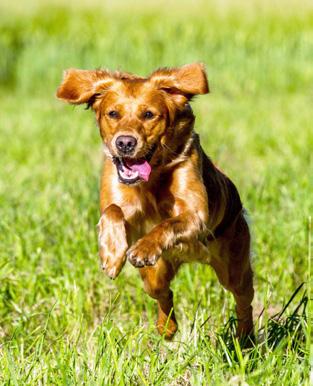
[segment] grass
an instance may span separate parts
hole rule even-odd
[[[266,1],[266,7],[248,6],[243,2],[207,5],[203,2],[187,3],[169,2],[169,10],[144,3],[101,7],[96,1],[93,8],[84,4],[55,2],[42,5],[30,1],[21,8],[17,2],[0,6],[0,100],[1,106],[0,135],[0,383],[8,385],[66,384],[111,385],[290,385],[309,384],[311,320],[310,315],[311,277],[313,162],[312,100],[313,12],[308,3],[285,2],[283,6]],[[146,75],[156,67],[182,64],[202,60],[207,66],[212,93],[197,99],[193,105],[197,117],[196,126],[208,154],[236,183],[251,217],[254,240],[254,264],[256,293],[254,304],[258,343],[251,350],[243,350],[232,334],[234,326],[234,303],[232,297],[221,288],[210,268],[198,265],[184,266],[173,283],[177,313],[180,329],[173,342],[167,343],[155,333],[156,304],[144,292],[136,270],[129,265],[113,283],[99,271],[95,225],[98,220],[98,196],[101,155],[100,139],[91,113],[79,108],[71,108],[55,100],[54,94],[64,68],[70,67],[93,68],[97,67],[120,68]]]

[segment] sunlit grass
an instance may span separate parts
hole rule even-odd
[[[256,384],[291,385],[308,384],[310,333],[309,310],[311,245],[309,219],[313,212],[312,147],[313,14],[308,3],[286,2],[284,9],[275,2],[232,3],[224,1],[207,5],[203,2],[187,3],[170,3],[169,7],[138,3],[132,8],[130,2],[96,8],[72,1],[66,6],[28,2],[28,9],[20,3],[1,4],[7,12],[0,12],[0,100],[1,104],[0,137],[0,384],[112,384],[195,385]],[[199,60],[206,64],[212,93],[195,100],[196,129],[208,154],[237,184],[250,215],[254,237],[253,247],[256,294],[254,304],[258,343],[253,349],[242,350],[232,334],[234,323],[234,303],[232,297],[220,287],[211,268],[198,265],[184,266],[173,283],[180,332],[168,344],[154,332],[156,312],[154,301],[144,294],[136,269],[128,265],[116,282],[111,282],[99,271],[95,225],[98,220],[98,188],[102,153],[99,136],[92,114],[79,107],[68,107],[55,100],[54,94],[64,69],[70,67],[123,69],[144,75],[161,66],[174,66]],[[292,296],[303,282],[299,292]]]

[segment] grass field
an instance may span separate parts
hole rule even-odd
[[[204,2],[161,2],[161,6],[141,1],[132,7],[130,2],[118,3],[111,7],[109,3],[93,2],[93,6],[72,2],[37,3],[33,0],[26,3],[14,1],[0,6],[0,292],[0,384],[11,385],[283,385],[309,385],[310,353],[310,272],[312,240],[311,217],[313,213],[313,145],[312,115],[313,81],[313,9],[308,2],[258,2],[216,2],[208,5]],[[258,344],[250,350],[241,350],[233,336],[234,304],[231,295],[222,289],[210,268],[198,265],[184,266],[173,283],[179,328],[173,342],[167,343],[155,333],[156,304],[144,292],[136,269],[129,264],[116,281],[112,282],[100,272],[97,254],[96,225],[99,216],[98,201],[99,178],[102,155],[99,135],[92,114],[79,107],[69,107],[56,100],[54,95],[64,69],[70,67],[123,69],[144,75],[161,66],[174,66],[199,60],[206,64],[212,93],[195,100],[196,126],[207,153],[234,181],[250,214],[254,237],[253,254],[256,292],[254,310]]]

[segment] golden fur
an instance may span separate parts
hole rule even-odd
[[[99,252],[103,268],[111,278],[117,278],[127,258],[140,272],[146,292],[158,301],[158,316],[157,327],[160,333],[171,339],[178,328],[173,309],[173,298],[170,283],[182,263],[197,261],[212,265],[222,285],[234,294],[238,321],[237,333],[241,336],[252,333],[252,307],[253,291],[252,272],[249,258],[250,236],[239,195],[233,183],[220,171],[213,164],[201,148],[198,135],[194,131],[194,116],[189,103],[194,95],[207,93],[209,89],[204,66],[196,63],[178,68],[157,70],[146,78],[126,73],[105,71],[67,70],[57,93],[58,98],[74,104],[86,103],[94,110],[105,149],[100,198],[101,215],[99,223]],[[148,181],[141,181],[128,185],[120,182],[117,166],[113,162],[120,156],[115,142],[120,135],[136,137],[136,147],[131,157],[135,161],[148,159],[152,170]]]

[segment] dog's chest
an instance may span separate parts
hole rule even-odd
[[[128,226],[128,238],[131,243],[133,243],[148,233],[157,225],[170,216],[168,212],[164,210],[162,202],[158,202],[157,198],[153,195],[147,192],[146,194],[136,198],[136,200],[132,202],[132,206],[128,209],[124,210],[125,215],[126,213],[126,219]]]
[[[134,244],[139,239],[146,235],[156,226],[160,224],[164,220],[169,218],[173,214],[171,210],[168,206],[168,201],[158,201],[152,196],[146,195],[139,204],[137,201],[137,211],[132,213],[132,215],[127,218],[128,229],[127,230],[127,236],[129,245]],[[178,264],[178,265],[185,262],[197,261],[203,263],[208,263],[211,259],[211,254],[209,251],[208,247],[198,240],[190,240],[189,242],[179,243],[172,248],[163,253],[163,257]]]
[[[161,200],[159,196],[154,195],[147,191],[145,194],[133,198],[131,207],[123,207],[123,211],[126,216],[127,228],[127,237],[129,245],[133,245],[138,240],[148,234],[156,226],[160,224],[165,220],[179,214],[179,205],[174,203],[164,195]],[[196,239],[192,241],[192,239],[187,242],[179,243],[165,252],[164,252],[163,257],[177,263],[178,265],[185,262],[196,261],[203,263],[207,263],[210,261],[211,257],[208,247]]]

